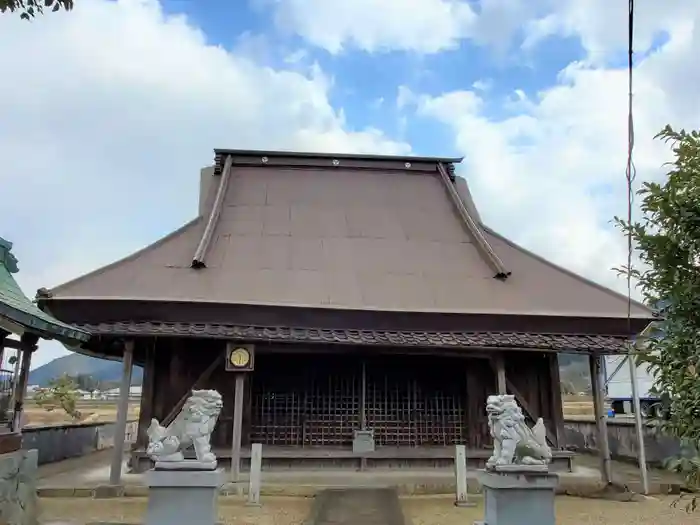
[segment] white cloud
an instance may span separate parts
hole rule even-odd
[[[473,26],[476,16],[468,1],[461,0],[267,0],[265,7],[274,6],[277,26],[282,30],[300,35],[312,44],[325,49],[332,53],[339,53],[347,47],[354,47],[372,52],[389,51],[395,49],[432,53],[455,47]]]
[[[548,12],[539,18],[535,17],[527,22],[524,48],[531,48],[547,36],[571,36],[579,38],[591,61],[597,62],[604,59],[614,52],[626,51],[628,42],[627,20],[628,12],[628,3],[624,1],[611,2],[607,0],[537,0],[549,7]],[[673,30],[677,30],[679,25],[692,18],[697,11],[697,4],[683,0],[670,0],[663,2],[652,0],[636,0],[635,5],[634,29],[635,52],[647,52],[657,37]]]
[[[284,70],[265,67],[266,42],[250,36],[234,52],[206,44],[206,36],[183,17],[163,15],[156,0],[81,0],[71,14],[51,13],[29,24],[11,16],[0,16],[0,33],[7,45],[0,47],[0,62],[6,82],[0,83],[0,183],[4,195],[0,235],[14,241],[21,268],[19,280],[30,296],[38,286],[50,286],[111,261],[167,233],[192,216],[196,209],[199,168],[211,162],[214,147],[406,153],[408,145],[387,138],[378,129],[349,130],[342,111],[328,101],[334,81],[313,65],[306,50],[290,51]],[[489,46],[505,46],[518,32],[524,33],[527,52],[541,52],[549,35],[579,37],[588,54],[585,64],[572,64],[562,72],[556,85],[531,98],[517,85],[501,106],[511,117],[493,120],[486,110],[497,104],[492,91],[478,83],[464,91],[426,95],[402,88],[396,103],[407,118],[412,107],[421,115],[442,121],[454,131],[456,145],[466,155],[461,173],[468,177],[486,223],[556,262],[620,289],[624,285],[607,269],[624,261],[624,240],[607,224],[612,215],[625,213],[626,72],[603,67],[608,59],[626,46],[626,4],[592,0],[335,0],[257,0],[268,6],[273,2],[278,25],[333,53],[352,47],[376,52],[395,48],[429,54],[457,46],[465,37]],[[697,128],[700,104],[694,88],[700,81],[698,21],[700,8],[695,2],[638,0],[637,50],[646,51],[657,36],[667,31],[673,38],[659,51],[646,58],[636,71],[637,163],[640,179],[658,176],[668,151],[650,138],[666,123]],[[40,350],[35,363],[48,360],[57,350]]]
[[[461,172],[469,181],[485,222],[506,235],[556,262],[621,291],[626,291],[625,282],[608,269],[626,263],[626,242],[609,221],[616,215],[626,216],[626,192],[625,169],[627,146],[627,73],[625,69],[607,68],[588,62],[571,64],[560,73],[557,84],[528,99],[520,92],[502,103],[511,116],[493,120],[485,111],[485,101],[478,92],[465,90],[434,95],[411,94],[404,86],[399,93],[401,101],[411,101],[417,113],[443,121],[454,131],[456,145],[465,156]],[[647,56],[636,68],[634,96],[636,139],[635,160],[639,182],[662,176],[664,162],[669,159],[669,148],[652,138],[667,122],[676,127],[696,128],[700,118],[700,102],[695,93],[700,76],[700,65],[695,58],[700,52],[700,5],[696,5],[690,16],[671,27],[666,25],[670,15],[647,29],[649,35],[659,28],[670,31],[670,40],[666,45]]]
[[[493,81],[490,79],[480,79],[472,83],[472,88],[477,91],[483,92],[487,92],[493,88]]]
[[[299,35],[308,42],[335,54],[354,47],[371,53],[399,50],[430,54],[456,48],[462,40],[468,39],[501,52],[506,51],[513,40],[520,37],[522,50],[531,51],[549,36],[577,37],[591,60],[596,62],[608,57],[611,52],[624,51],[627,44],[627,2],[603,0],[333,0],[255,0],[258,7],[273,10],[279,30]],[[657,37],[676,27],[694,13],[696,6],[687,0],[636,0],[635,37],[638,52],[647,51]]]
[[[181,16],[165,16],[156,0],[81,0],[70,14],[52,13],[28,23],[9,15],[0,17],[0,32],[6,45],[0,47],[3,81],[0,85],[0,184],[4,195],[0,235],[14,242],[21,269],[18,279],[30,297],[39,286],[52,286],[121,257],[181,225],[196,213],[199,169],[212,162],[214,147],[311,150],[316,151],[408,153],[408,145],[390,140],[376,129],[349,131],[342,115],[329,101],[330,80],[316,67],[307,71],[275,70],[252,61],[249,55],[207,45],[204,34]],[[48,359],[57,352],[55,345],[39,351],[35,364]]]

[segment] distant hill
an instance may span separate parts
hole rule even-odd
[[[66,375],[72,376],[81,375],[88,375],[101,382],[117,382],[121,381],[122,362],[106,360],[75,353],[57,358],[44,365],[30,371],[28,385],[46,386],[53,379]],[[132,385],[140,385],[142,380],[142,368],[135,365],[132,374]]]

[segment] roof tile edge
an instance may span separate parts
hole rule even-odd
[[[377,161],[388,161],[438,163],[438,162],[449,163],[461,163],[464,157],[443,157],[404,155],[369,154],[349,153],[317,152],[307,152],[279,150],[258,150],[215,148],[214,151],[215,155],[229,155],[241,157],[293,158],[298,159],[339,159]]]

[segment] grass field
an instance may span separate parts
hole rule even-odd
[[[117,412],[116,401],[79,400],[77,407],[83,417],[77,422],[106,422],[115,421]],[[59,409],[49,412],[38,406],[30,399],[25,403],[26,425],[31,426],[59,425],[73,422],[69,416]],[[591,397],[575,396],[563,396],[564,417],[594,417],[593,405]],[[132,401],[129,408],[129,419],[138,419],[139,409],[138,401]]]
[[[110,422],[116,420],[117,410],[116,400],[79,400],[77,403],[77,409],[81,414],[80,420],[74,420],[59,408],[50,412],[39,406],[33,400],[28,399],[25,404],[24,410],[25,420],[25,426],[38,426],[59,425],[71,423]],[[128,419],[132,420],[138,418],[139,410],[139,401],[132,401],[129,406]]]
[[[586,396],[563,396],[563,410],[565,418],[570,416],[581,417],[594,417],[594,410],[592,397]]]

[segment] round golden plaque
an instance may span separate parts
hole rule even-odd
[[[239,368],[244,367],[248,365],[250,361],[250,354],[248,350],[244,348],[236,348],[231,352],[229,360],[231,364],[235,367]]]

